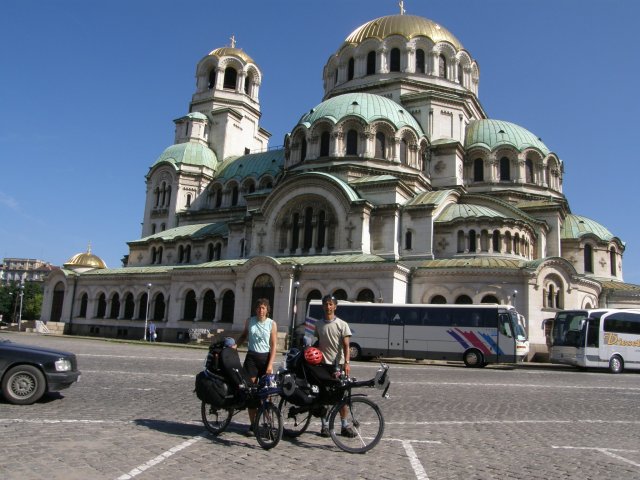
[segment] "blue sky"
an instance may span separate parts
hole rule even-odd
[[[355,28],[374,18],[399,12],[396,0],[250,1],[245,2],[152,0],[9,0],[0,6],[0,165],[0,256],[37,258],[60,265],[91,243],[92,251],[116,268],[127,251],[126,242],[139,238],[144,205],[145,174],[162,151],[173,142],[173,120],[185,114],[195,87],[195,66],[210,50],[228,45],[231,34],[264,72],[260,93],[263,127],[274,135],[269,146],[279,146],[302,114],[321,101],[323,65]],[[637,92],[639,72],[637,30],[640,2],[629,0],[404,0],[407,13],[432,18],[454,34],[480,65],[480,100],[490,118],[511,121],[535,133],[565,162],[564,191],[573,213],[596,220],[625,242],[624,275],[627,282],[640,284],[640,230],[636,212],[639,169],[633,139],[637,139],[640,101]]]

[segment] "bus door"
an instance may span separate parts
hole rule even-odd
[[[600,358],[600,318],[587,317],[583,322],[580,336],[578,342],[576,356],[576,364],[582,367],[599,366]]]
[[[496,362],[514,362],[516,358],[515,327],[512,316],[508,313],[498,313],[498,324],[497,347]]]
[[[402,356],[404,352],[404,322],[399,312],[390,311],[389,325],[388,346],[390,356],[391,355],[395,355]]]

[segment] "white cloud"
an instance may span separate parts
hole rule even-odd
[[[19,209],[18,201],[12,197],[0,191],[0,204],[5,206],[13,210],[18,211]]]

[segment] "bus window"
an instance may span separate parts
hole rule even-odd
[[[501,333],[506,336],[511,338],[513,337],[513,333],[511,321],[511,317],[507,314],[499,314],[499,328]]]
[[[587,322],[587,330],[586,347],[599,347],[599,331],[600,319],[589,318]]]

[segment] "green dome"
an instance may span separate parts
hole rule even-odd
[[[329,120],[333,125],[347,117],[356,116],[368,124],[378,120],[386,120],[393,124],[397,130],[406,126],[413,129],[419,137],[424,135],[420,126],[413,116],[403,107],[394,101],[378,95],[363,93],[349,93],[331,98],[323,102],[301,117],[297,125],[304,125],[308,128],[319,120],[324,119]]]
[[[615,236],[606,228],[597,222],[583,216],[569,214],[565,219],[561,231],[561,239],[578,239],[589,234],[594,235],[604,241],[611,241]]]
[[[216,155],[210,148],[198,143],[187,142],[185,143],[175,144],[167,148],[156,161],[154,165],[164,162],[169,162],[177,167],[182,164],[198,166],[203,166],[215,170],[218,162]]]
[[[497,120],[484,119],[482,120],[472,120],[467,127],[465,138],[465,148],[468,149],[479,146],[487,148],[492,151],[498,147],[506,145],[513,146],[519,151],[529,148],[534,148],[540,151],[543,155],[547,155],[551,152],[542,141],[532,133],[524,128],[509,122]]]
[[[442,212],[435,221],[439,223],[450,222],[456,220],[486,218],[496,218],[501,219],[505,217],[505,215],[489,207],[478,205],[465,203],[463,204],[451,204],[444,208]]]

